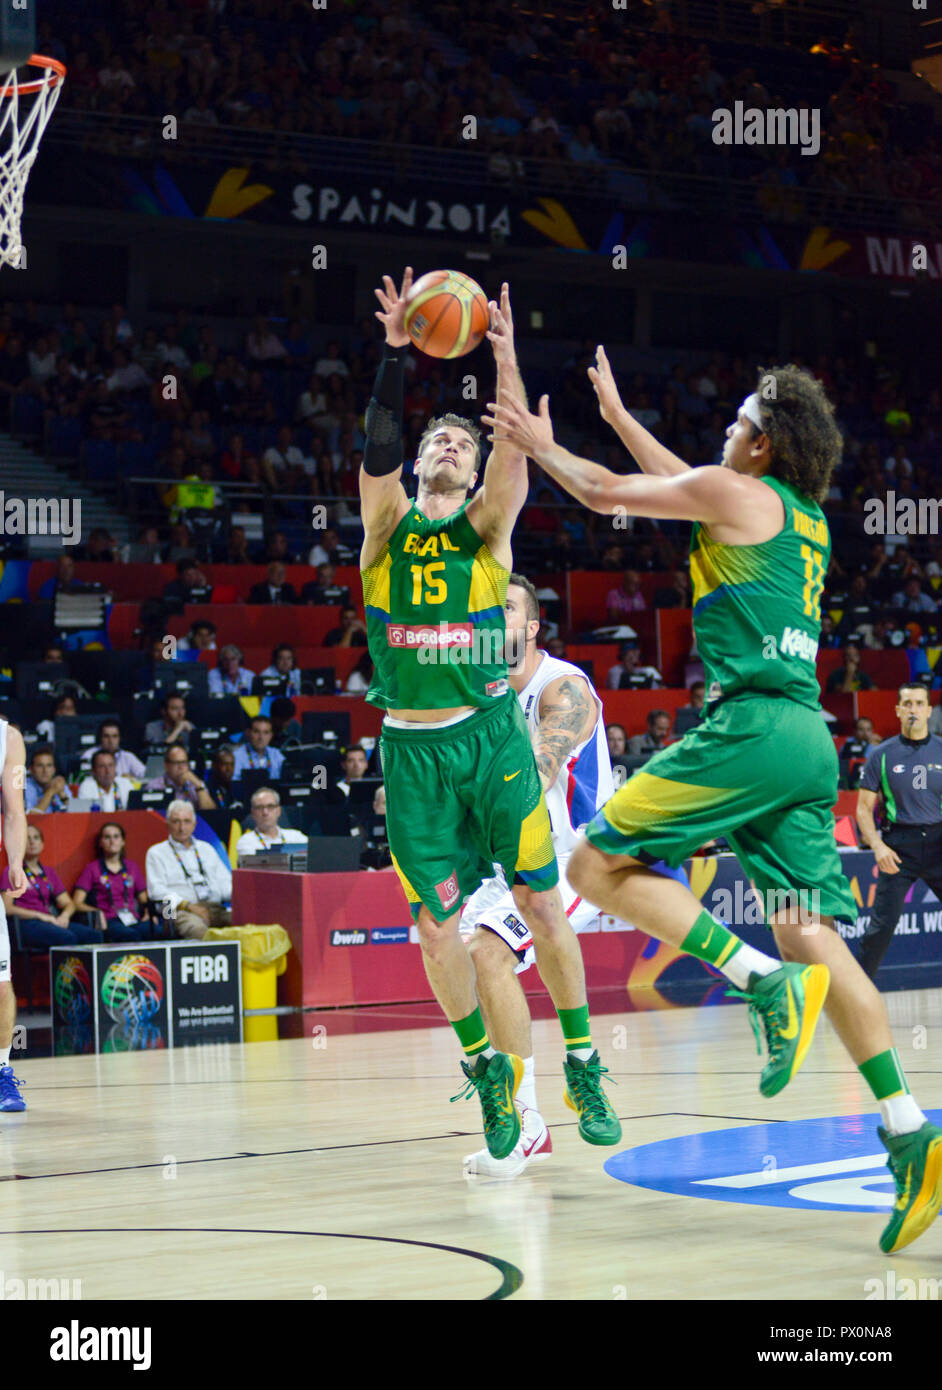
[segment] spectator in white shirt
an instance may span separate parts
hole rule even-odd
[[[208,682],[208,691],[211,696],[232,695],[250,695],[255,673],[242,666],[242,651],[233,644],[228,644],[219,651],[217,668],[209,673]]]
[[[349,376],[349,368],[345,361],[341,358],[339,344],[335,341],[327,344],[326,354],[317,360],[314,370],[316,377],[329,377],[335,373],[343,377]]]
[[[262,317],[258,317],[255,321],[254,327],[248,334],[246,340],[246,353],[254,362],[264,362],[282,360],[286,355],[286,349],[279,339]]]
[[[145,776],[145,766],[133,753],[121,747],[121,733],[120,724],[115,720],[104,720],[97,730],[98,745],[96,749],[88,751],[82,758],[82,766],[90,766],[94,751],[101,751],[111,753],[115,760],[115,768],[117,776],[139,781]]]
[[[98,80],[101,87],[112,94],[116,94],[125,89],[130,90],[134,89],[136,85],[134,80],[120,56],[115,53],[98,72]]]
[[[41,385],[52,378],[56,374],[57,360],[57,354],[51,349],[47,338],[43,336],[36,340],[35,346],[28,352],[28,357],[31,380]]]
[[[247,831],[237,840],[236,851],[239,856],[251,855],[261,851],[289,844],[304,845],[308,844],[308,837],[296,830],[281,828],[279,824],[282,809],[278,792],[270,787],[257,788],[251,799],[251,812],[256,828]]]
[[[124,349],[116,348],[113,355],[114,369],[107,379],[108,392],[131,392],[150,386],[150,378],[140,365],[132,360]]]
[[[270,487],[275,491],[283,488],[284,476],[287,470],[299,468],[307,472],[313,471],[314,461],[306,457],[303,452],[294,441],[294,431],[290,425],[284,425],[278,429],[277,442],[266,449],[262,457],[263,469]]]
[[[86,776],[79,785],[78,794],[79,799],[89,799],[93,804],[92,809],[113,813],[127,809],[128,795],[134,788],[129,778],[116,775],[115,757],[113,753],[99,750],[92,755],[90,775]]]
[[[230,902],[232,893],[232,873],[210,844],[196,840],[193,835],[196,824],[195,812],[187,801],[172,801],[167,810],[169,838],[149,848],[146,855],[145,868],[148,896],[160,905],[163,915],[173,921],[177,935],[183,938],[203,939],[208,928],[231,925],[231,912],[223,905]]]
[[[163,333],[163,337],[156,347],[159,359],[163,365],[172,365],[183,371],[187,370],[191,365],[189,357],[177,340],[176,328],[171,325],[167,325]]]
[[[315,372],[312,376],[308,389],[299,396],[296,407],[296,416],[300,422],[307,423],[325,415],[327,411],[327,405],[326,396],[322,388],[322,382]]]

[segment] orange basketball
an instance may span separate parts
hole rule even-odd
[[[482,340],[489,326],[488,302],[483,290],[471,277],[453,270],[440,270],[427,273],[414,283],[407,297],[405,327],[415,345],[430,356],[441,358],[457,358],[473,350]]]

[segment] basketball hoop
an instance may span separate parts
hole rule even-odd
[[[34,54],[28,60],[28,66],[41,69],[41,77],[21,82],[14,67],[3,79],[0,89],[0,264],[19,268],[22,248],[20,232],[25,189],[43,134],[57,102],[66,73],[65,65],[53,58]]]

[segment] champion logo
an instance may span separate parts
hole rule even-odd
[[[472,643],[472,628],[465,624],[451,624],[443,622],[437,625],[421,625],[389,624],[387,628],[387,642],[388,646],[413,648],[422,646],[453,647],[470,647]]]

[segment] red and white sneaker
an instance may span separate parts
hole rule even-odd
[[[518,1105],[521,1121],[521,1134],[517,1144],[508,1156],[502,1159],[494,1159],[486,1148],[465,1157],[463,1161],[463,1171],[466,1178],[480,1177],[495,1180],[510,1180],[520,1175],[531,1161],[546,1158],[552,1153],[552,1142],[549,1130],[537,1111]]]

